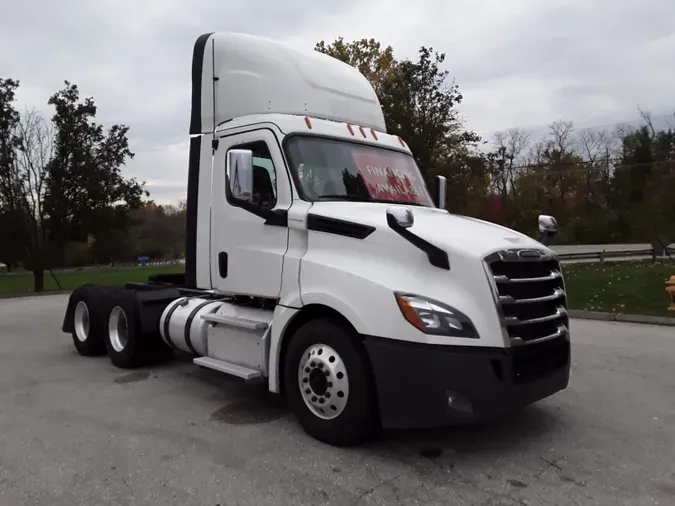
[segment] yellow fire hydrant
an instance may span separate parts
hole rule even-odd
[[[669,311],[675,311],[675,274],[666,282],[666,292],[670,300],[670,305],[668,308]]]

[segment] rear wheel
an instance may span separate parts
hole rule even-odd
[[[365,353],[354,332],[333,320],[322,318],[305,323],[297,331],[290,342],[284,367],[285,389],[297,419],[307,433],[321,441],[336,446],[347,446],[361,443],[373,437],[377,429],[377,400]]]
[[[130,369],[142,366],[166,361],[172,357],[172,350],[161,339],[158,328],[144,331],[135,292],[131,290],[121,290],[112,297],[106,321],[105,338],[105,348],[112,363],[119,368]]]
[[[119,368],[128,369],[139,367],[145,362],[147,354],[143,343],[133,291],[122,291],[114,296],[106,321],[105,347],[112,363]]]
[[[105,316],[108,299],[108,292],[101,287],[90,285],[85,285],[74,292],[72,296],[72,303],[74,304],[72,337],[74,346],[80,355],[90,357],[104,355],[106,350],[104,343],[106,321]]]

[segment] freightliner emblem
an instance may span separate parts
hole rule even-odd
[[[537,250],[522,250],[518,251],[518,256],[522,258],[532,259],[536,258],[540,258],[544,255],[541,251]]]

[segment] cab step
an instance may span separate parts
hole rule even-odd
[[[228,374],[242,379],[248,382],[254,382],[263,378],[262,374],[260,371],[243,366],[208,357],[200,357],[193,360],[193,364],[200,366]]]
[[[219,324],[251,330],[263,330],[267,329],[269,325],[269,321],[254,320],[249,318],[245,318],[226,315],[215,313],[202,315],[202,319],[210,323]]]

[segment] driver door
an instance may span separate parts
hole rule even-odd
[[[252,203],[262,209],[287,211],[291,203],[290,182],[276,137],[271,130],[261,129],[220,138],[214,158],[212,193],[211,234],[211,279],[213,288],[224,293],[272,298],[277,298],[280,293],[284,257],[288,244],[288,227],[277,224],[266,224],[266,219],[233,203],[226,190],[226,166],[227,152],[231,149],[247,149],[253,151],[253,194]]]

